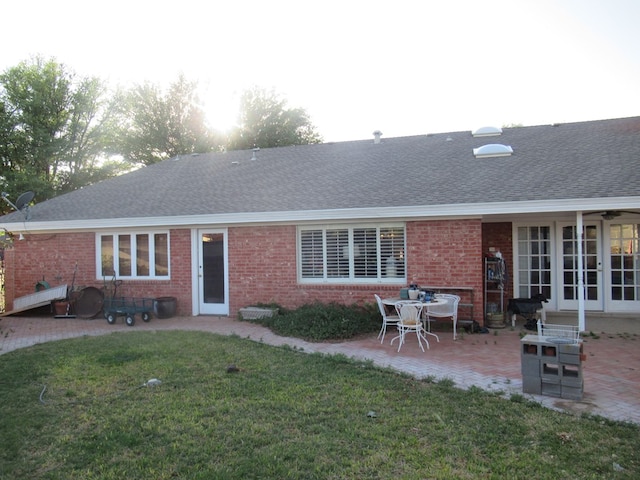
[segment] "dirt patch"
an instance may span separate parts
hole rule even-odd
[[[579,401],[562,400],[558,400],[554,402],[554,407],[566,411],[579,415],[584,413],[591,414],[599,408],[595,403],[583,398],[583,400]]]

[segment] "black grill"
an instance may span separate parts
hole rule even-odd
[[[507,309],[512,314],[522,315],[526,319],[525,328],[529,330],[536,330],[537,328],[535,315],[537,311],[543,308],[542,303],[547,303],[548,300],[541,293],[531,298],[519,298],[509,299]]]

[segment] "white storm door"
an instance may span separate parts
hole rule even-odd
[[[575,224],[559,224],[557,230],[559,248],[558,253],[559,258],[558,265],[559,270],[560,289],[558,297],[558,308],[562,310],[578,310],[578,283],[579,275],[583,274],[585,298],[585,310],[602,311],[604,306],[603,296],[603,281],[602,248],[600,222],[596,223],[585,223],[583,227],[583,265],[584,273],[578,271],[577,242],[577,228]]]
[[[200,230],[199,235],[198,262],[199,314],[229,315],[227,236],[226,230]]]

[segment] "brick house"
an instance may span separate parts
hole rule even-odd
[[[239,308],[261,302],[293,307],[312,301],[372,302],[374,293],[391,297],[408,284],[459,288],[464,302],[474,304],[472,316],[482,323],[487,307],[501,301],[485,290],[483,258],[500,251],[506,266],[505,298],[532,296],[542,291],[549,299],[547,311],[578,311],[578,290],[584,286],[584,310],[605,313],[640,313],[640,117],[503,129],[493,128],[395,138],[367,140],[181,156],[42,202],[30,206],[28,222],[20,211],[0,217],[0,227],[14,235],[13,246],[4,252],[6,309],[10,310],[14,298],[33,292],[35,283],[45,277],[50,284],[70,283],[77,262],[76,285],[102,287],[115,273],[128,296],[176,296],[181,315],[235,315]],[[583,225],[583,276],[578,275],[577,225]]]

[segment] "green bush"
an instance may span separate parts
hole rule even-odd
[[[249,321],[263,325],[279,335],[283,336],[300,338],[311,341],[339,340],[348,339],[360,334],[374,332],[379,329],[382,321],[376,306],[372,304],[359,305],[355,304],[348,306],[336,303],[325,304],[318,302],[304,305],[294,310],[287,310],[275,304],[263,305],[257,305],[263,308],[277,308],[280,314]]]

